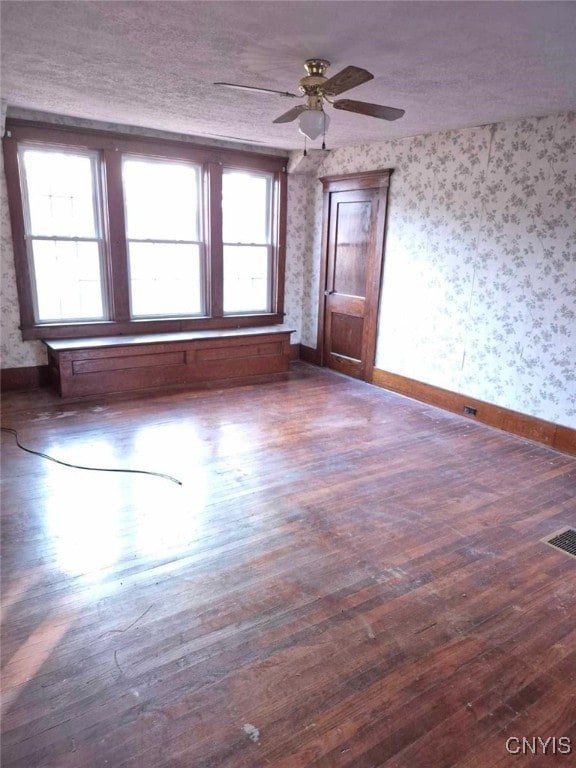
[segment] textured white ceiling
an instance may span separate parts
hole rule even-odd
[[[332,61],[329,76],[350,63],[372,71],[375,79],[347,93],[347,97],[406,109],[405,117],[393,123],[330,109],[329,146],[342,146],[521,117],[547,114],[576,108],[576,2],[473,2],[304,1],[232,2],[183,0],[179,2],[74,0],[67,2],[35,2],[3,0],[1,5],[2,31],[2,96],[11,108],[21,108],[202,136],[226,136],[286,149],[303,147],[296,123],[273,126],[272,120],[298,102],[294,99],[213,87],[213,81],[229,81],[295,92],[305,58],[322,57]]]

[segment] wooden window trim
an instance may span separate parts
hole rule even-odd
[[[189,331],[206,329],[256,327],[282,323],[284,319],[284,286],[286,243],[287,190],[286,167],[288,158],[196,144],[177,140],[153,138],[12,119],[7,121],[3,145],[9,208],[11,221],[17,286],[20,310],[20,329],[24,340],[74,338],[123,334]],[[101,156],[105,238],[109,288],[108,298],[112,319],[100,322],[36,324],[34,317],[31,278],[26,249],[22,193],[18,163],[18,145],[22,143],[98,150]],[[121,161],[124,154],[197,163],[202,166],[205,197],[204,218],[207,259],[206,292],[206,316],[199,318],[168,318],[130,319],[128,264],[121,180]],[[223,315],[222,218],[221,206],[222,172],[223,167],[274,173],[277,198],[275,209],[273,255],[272,312],[259,314]]]

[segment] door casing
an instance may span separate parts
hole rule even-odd
[[[319,298],[317,349],[319,365],[327,365],[325,345],[327,298],[326,294],[327,288],[330,228],[333,193],[361,190],[376,190],[379,197],[379,206],[375,237],[380,258],[372,260],[370,273],[367,278],[366,302],[363,339],[363,361],[360,367],[334,366],[338,370],[366,381],[372,381],[375,358],[382,271],[384,262],[384,252],[386,229],[388,194],[392,169],[387,169],[353,174],[333,175],[320,178],[323,188],[323,214],[322,251]]]

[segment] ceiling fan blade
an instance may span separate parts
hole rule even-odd
[[[347,99],[341,99],[332,104],[337,109],[343,110],[391,121],[401,118],[405,114],[405,110],[364,102]]]
[[[224,82],[215,82],[213,85],[226,87],[241,90],[245,90],[252,91],[275,94],[280,95],[285,97],[300,98],[299,95],[288,92],[281,91],[273,89],[244,85]]]
[[[263,141],[251,138],[249,139],[234,136],[219,134],[202,134],[208,138],[214,138],[218,139],[222,138],[227,139],[238,142],[242,142],[247,144],[258,143],[263,144]]]
[[[363,83],[373,79],[374,75],[364,69],[353,66],[349,66],[344,69],[326,81],[322,86],[322,91],[329,96],[334,96],[360,85]]]
[[[285,123],[290,122],[296,119],[302,112],[306,111],[307,107],[306,105],[299,105],[294,107],[277,118],[272,123]]]

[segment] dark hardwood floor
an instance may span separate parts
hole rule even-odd
[[[47,390],[5,395],[2,425],[18,429],[22,443],[70,462],[154,470],[179,477],[183,486],[156,477],[71,470],[18,450],[11,435],[2,434],[2,684],[3,688],[2,765],[6,768],[261,768],[423,768],[573,765],[576,747],[576,560],[540,542],[543,537],[576,521],[576,459],[328,371],[296,363],[287,381],[207,392],[175,392],[64,403]],[[573,754],[520,754],[506,752],[509,738],[570,737]]]

